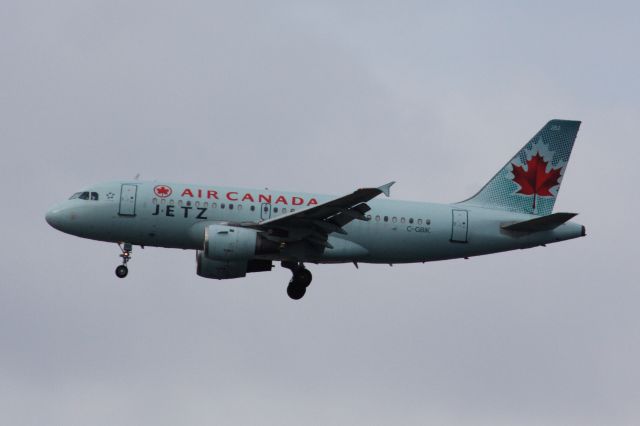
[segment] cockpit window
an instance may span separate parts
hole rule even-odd
[[[86,191],[88,192],[79,192],[74,194],[69,198],[72,199],[93,200],[99,200],[99,194],[96,192],[90,192]]]

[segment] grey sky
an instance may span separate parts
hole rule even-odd
[[[640,9],[634,2],[378,2],[67,1],[43,2],[5,2],[0,18],[0,170],[3,193],[0,304],[0,423],[21,425],[390,424],[522,425],[611,424],[631,425],[640,422],[640,323],[635,219],[640,208],[638,190],[640,63],[637,53]],[[142,174],[142,178],[338,193],[397,179],[393,198],[453,202],[472,194],[551,117],[584,120],[555,210],[579,212],[589,237],[543,248],[464,260],[406,266],[311,266],[315,281],[304,299],[296,304],[285,297],[286,269],[221,283],[197,278],[193,252],[137,248],[127,281],[114,278],[118,247],[62,235],[43,222],[46,208],[88,184]]]

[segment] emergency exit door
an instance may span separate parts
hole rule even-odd
[[[262,203],[261,206],[261,212],[260,217],[261,215],[261,220],[265,220],[270,219],[271,215],[272,207],[270,203]]]
[[[451,241],[454,242],[466,243],[468,240],[468,211],[464,210],[452,210],[452,226]]]
[[[129,216],[135,216],[136,212],[135,210],[137,193],[137,185],[127,184],[122,184],[121,189],[120,201],[119,212],[120,215]]]

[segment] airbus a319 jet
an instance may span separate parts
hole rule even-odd
[[[305,265],[331,263],[367,263],[390,264],[434,261],[468,257],[545,245],[586,235],[584,226],[570,221],[576,213],[552,212],[579,127],[580,121],[551,120],[476,194],[461,202],[446,204],[380,199],[381,194],[389,197],[391,182],[379,187],[362,188],[341,197],[305,193],[165,182],[129,180],[94,185],[75,194],[46,212],[46,221],[55,229],[80,237],[120,244],[122,262],[114,271],[119,278],[126,278],[133,245],[196,250],[197,275],[205,278],[222,279],[242,278],[248,273],[271,271],[276,261],[293,273],[287,287],[288,296],[297,300],[304,296],[313,276]]]

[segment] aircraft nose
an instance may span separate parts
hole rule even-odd
[[[47,223],[51,226],[55,228],[56,216],[56,212],[55,214],[54,210],[50,210],[46,212],[45,219]]]
[[[62,223],[62,214],[61,209],[54,207],[46,212],[45,217],[46,222],[51,226],[56,229],[60,230]]]

